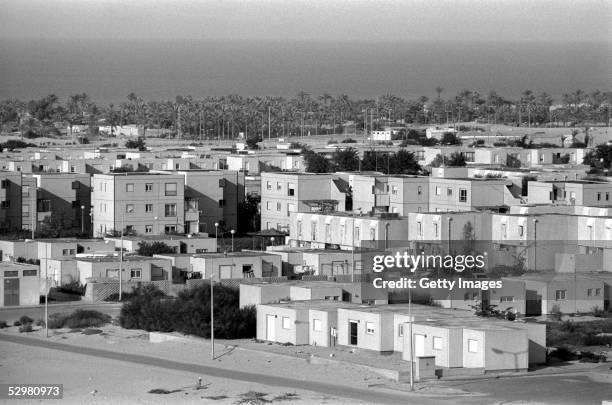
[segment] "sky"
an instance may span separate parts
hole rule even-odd
[[[239,40],[340,41],[405,41],[409,40],[510,41],[604,41],[609,43],[612,36],[612,0],[199,0],[0,0],[0,38],[100,38],[104,39],[145,38]]]

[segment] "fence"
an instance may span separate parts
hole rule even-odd
[[[84,300],[93,303],[107,300],[111,296],[119,294],[119,280],[107,280],[105,281],[88,281],[85,293]],[[162,291],[167,294],[170,292],[170,282],[167,280],[160,280],[162,281],[140,282],[122,282],[121,288],[124,293],[131,292],[133,288],[148,285],[153,285],[157,287]]]

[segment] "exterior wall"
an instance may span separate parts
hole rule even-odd
[[[79,280],[78,272],[76,264],[76,260],[68,259],[70,260],[52,259],[41,260],[40,271],[40,277],[42,278],[51,277],[57,283],[61,285]]]
[[[354,246],[358,247],[373,244],[370,242],[382,242],[374,243],[372,247],[384,244],[385,240],[391,241],[406,240],[408,224],[408,218],[394,218],[384,219],[379,216],[363,216],[327,215],[319,213],[298,213],[291,214],[290,237],[290,243],[299,246],[306,244],[314,248],[323,248],[327,245],[336,245],[341,249],[350,249]]]
[[[518,314],[525,314],[526,310],[526,288],[524,283],[520,281],[508,279],[502,279],[502,288],[498,289],[490,289],[489,300],[490,304],[496,305],[498,310],[505,310],[511,307]],[[512,301],[507,301],[508,297],[512,297]],[[502,301],[502,297],[504,297],[504,301]]]
[[[8,303],[5,302],[5,293],[4,289],[5,283],[5,279],[11,278],[19,279],[19,306],[25,306],[38,305],[40,302],[40,296],[39,273],[38,266],[15,264],[7,264],[0,266],[0,307],[5,307]],[[28,271],[36,271],[36,274],[28,276],[23,273],[24,270]],[[16,277],[10,276],[6,273],[8,271],[16,271],[18,272]]]
[[[484,349],[485,365],[485,371],[518,370],[528,370],[528,342],[527,331],[523,330],[487,330],[485,333]]]
[[[8,262],[15,261],[20,257],[34,260],[38,259],[37,243],[32,240],[26,240],[12,241],[0,240],[0,250],[2,253],[2,261]]]
[[[425,335],[424,356],[435,356],[435,365],[448,368],[457,367],[462,367],[462,355],[461,350],[463,329],[459,327],[439,327],[430,325],[415,323],[413,326],[413,335]],[[403,359],[410,362],[410,344],[409,323],[404,324],[404,345]],[[435,337],[441,339],[442,345],[442,349],[434,349],[433,342]]]
[[[243,273],[243,266],[251,265],[251,270],[254,278],[269,277],[274,277],[280,275],[281,267],[281,257],[274,255],[265,255],[241,256],[228,255],[227,257],[219,256],[212,257],[204,255],[192,257],[191,264],[193,271],[201,272],[203,278],[209,279],[212,271],[214,280],[227,279],[239,279],[249,277]],[[272,272],[263,274],[267,270]]]
[[[331,328],[335,328],[337,330],[337,311],[329,311],[313,309],[309,309],[309,345],[328,347],[332,346],[331,335]],[[315,330],[315,319],[320,321],[320,330]]]
[[[185,197],[194,199],[198,201],[200,232],[215,233],[214,223],[221,223],[221,229],[229,230],[238,228],[238,205],[245,199],[245,177],[244,172],[234,171],[210,171],[190,170],[192,171],[177,172],[185,176]]]
[[[324,286],[316,287],[310,287],[290,286],[290,297],[292,301],[314,300],[329,299],[333,299],[327,297],[335,297],[335,300],[340,301],[342,300],[342,288],[338,287],[328,287]]]
[[[598,279],[587,279],[578,277],[575,283],[572,277],[563,280],[557,279],[548,283],[546,291],[546,303],[543,296],[543,313],[550,314],[554,306],[557,305],[562,313],[577,313],[590,312],[595,307],[604,308],[604,282]],[[564,289],[566,295],[566,299],[556,299],[556,291]],[[590,288],[592,296],[587,295]],[[596,289],[599,289],[599,295],[596,295]]]
[[[506,186],[511,183],[505,179],[498,180],[494,179],[465,180],[459,179],[432,178],[429,183],[429,196],[430,200],[429,209],[432,212],[447,211],[468,211],[478,207],[498,207],[507,205],[509,192]]]
[[[260,285],[240,284],[239,302],[241,308],[250,305],[267,304],[277,302],[282,299],[288,299],[290,296],[290,286],[284,282],[280,284]]]
[[[92,195],[94,230],[94,236],[103,236],[108,232],[115,230],[125,229],[131,226],[134,232],[143,235],[156,235],[164,233],[166,227],[173,227],[179,233],[184,233],[184,201],[184,175],[129,173],[125,175],[118,174],[94,175],[92,181]],[[176,215],[166,215],[165,204],[176,204]],[[176,184],[176,195],[167,195],[165,190],[166,184]],[[152,191],[146,191],[146,184],[152,184]],[[152,210],[147,212],[146,204],[152,204]],[[132,191],[128,191],[128,184],[133,185]],[[127,212],[130,205],[133,212]]]
[[[35,178],[26,176],[22,176],[21,181],[21,201],[22,229],[32,230],[32,228],[37,229],[37,219],[38,215],[37,206],[38,195],[37,186],[37,182]]]
[[[339,308],[338,311],[338,344],[348,346],[350,346],[350,320],[358,321],[357,330],[358,334],[356,347],[381,352],[389,352],[393,351],[393,313],[372,313]],[[374,329],[374,333],[370,334],[366,332],[366,323],[371,323]]]
[[[160,278],[169,279],[171,272],[171,264],[169,260],[159,259],[152,259],[148,260],[144,259],[142,260],[124,260],[122,266],[122,281],[129,282],[148,282],[155,278]],[[77,269],[79,276],[79,280],[82,284],[86,284],[88,278],[101,279],[110,279],[108,270],[119,270],[120,266],[119,259],[116,260],[77,260]],[[131,278],[131,271],[134,269],[141,269],[141,278]]]
[[[304,202],[310,200],[327,200],[331,199],[333,183],[331,174],[296,174],[264,172],[261,176],[261,229],[275,229],[288,231],[291,222],[289,217],[291,212],[301,212],[311,210]],[[339,201],[338,207],[342,209],[345,205],[345,201]],[[292,186],[293,195],[289,195],[290,186]]]
[[[462,339],[463,367],[468,368],[485,368],[485,332],[478,330],[464,329]],[[468,349],[468,340],[472,340],[476,341],[477,348],[476,352],[470,352]]]
[[[22,177],[21,173],[0,172],[0,180],[1,184],[0,189],[0,200],[3,204],[0,208],[0,230],[7,231],[11,231],[20,230],[22,227]]]
[[[300,309],[286,308],[278,306],[257,305],[257,339],[264,340],[269,340],[266,334],[266,327],[267,315],[271,315],[275,316],[275,337],[274,341],[280,343],[290,343],[294,345],[304,345],[309,343],[309,321],[307,309]],[[283,317],[289,318],[289,328],[284,330],[283,326]]]
[[[389,189],[389,195],[390,203],[389,212],[393,213],[397,213],[401,216],[407,216],[409,212],[429,212],[429,177],[389,177],[388,181]]]
[[[85,232],[89,234],[91,230],[90,214],[91,200],[91,190],[90,192],[91,180],[89,174],[66,173],[59,174],[46,173],[42,174],[34,174],[31,176],[37,180],[37,221],[38,225],[48,216],[53,215],[59,220],[61,225],[68,228],[82,228]]]

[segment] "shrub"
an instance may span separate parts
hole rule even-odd
[[[22,325],[20,321],[16,320],[15,322],[14,320],[13,326],[20,326]]]
[[[108,323],[111,321],[111,317],[98,311],[78,309],[69,315],[55,314],[49,317],[49,328],[54,329],[65,327],[71,329],[91,327],[98,327]]]
[[[342,139],[341,143],[357,143],[357,141],[351,138],[347,138],[343,140]]]
[[[607,360],[607,356],[603,354],[598,354],[587,351],[582,351],[580,354],[580,362],[584,363],[588,362],[589,363],[593,363],[606,362]]]
[[[552,357],[562,361],[569,361],[577,359],[578,357],[575,353],[568,348],[566,347],[560,347],[548,353],[548,358]]]
[[[0,320],[0,329],[3,329],[8,327],[8,326],[7,322],[2,320],[1,322]]]
[[[166,332],[174,331],[210,338],[210,287],[208,283],[180,293],[176,300],[168,300],[153,291],[144,290],[128,302],[123,305],[119,318],[120,325],[124,328]],[[215,304],[215,336],[228,339],[245,338],[251,338],[255,336],[256,326],[256,311],[254,306],[239,308],[239,296],[238,289],[217,285],[214,292]]]
[[[38,319],[35,321],[35,325],[37,326],[44,327],[45,325],[45,321],[42,319]]]
[[[19,318],[19,322],[23,325],[28,324],[30,324],[35,321],[33,319],[29,317],[24,315]]]
[[[21,333],[28,332],[32,332],[33,330],[32,325],[30,322],[19,327],[19,332]]]
[[[594,306],[596,307],[593,307],[592,312],[594,317],[606,318],[607,316],[607,312],[598,306]]]
[[[60,286],[58,289],[59,292],[70,294],[84,295],[85,293],[85,286],[81,284],[79,280],[73,280]]]
[[[550,312],[550,315],[553,320],[560,321],[561,319],[562,313],[558,304],[554,304]]]

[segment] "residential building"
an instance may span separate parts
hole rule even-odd
[[[183,233],[200,227],[191,223],[185,223],[185,176],[177,174],[153,173],[131,173],[95,174],[92,179],[92,196],[94,236],[103,236],[121,230],[129,234],[148,235],[159,235],[165,233]],[[198,222],[198,218],[195,214],[193,222]]]
[[[612,182],[580,180],[570,180],[566,181],[529,181],[528,186],[528,199],[530,204],[564,204],[590,206],[612,206]]]
[[[26,264],[0,262],[0,276],[3,280],[0,283],[0,307],[21,306],[27,306],[38,305],[40,301],[40,295],[39,272],[38,266]]]
[[[171,280],[172,268],[171,262],[165,259],[142,256],[124,255],[123,260],[116,256],[108,257],[83,257],[76,259],[77,265],[78,280],[84,285],[91,281],[119,281],[120,268],[122,270],[121,277],[123,282],[144,282],[166,280]]]
[[[0,173],[0,231],[4,232],[17,231],[21,230],[22,226],[22,177],[21,173],[14,173],[2,171]]]
[[[291,223],[290,216],[293,212],[326,211],[345,210],[346,190],[337,176],[329,174],[293,173],[265,172],[261,175],[261,229],[275,229],[281,231],[288,232]]]
[[[190,272],[199,273],[199,278],[208,279],[212,278],[216,281],[227,279],[258,278],[267,277],[276,277],[280,276],[281,270],[281,260],[280,256],[266,253],[251,251],[245,251],[241,252],[217,253],[198,254],[191,257],[190,261],[191,267]]]

